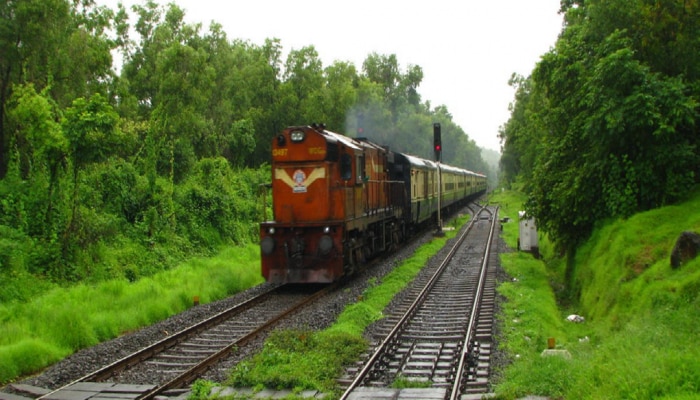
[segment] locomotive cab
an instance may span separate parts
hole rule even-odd
[[[348,138],[325,131],[321,125],[285,128],[272,142],[272,168],[273,220],[262,222],[260,231],[262,266],[262,272],[266,280],[274,282],[331,282],[343,275],[343,247],[344,235],[343,226],[345,203],[344,191],[362,182],[356,160],[362,158],[362,149]]]

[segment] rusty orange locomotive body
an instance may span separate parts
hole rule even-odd
[[[393,152],[365,140],[357,140],[327,130],[322,126],[302,126],[286,128],[272,142],[272,174],[273,220],[263,222],[260,229],[262,273],[267,281],[282,283],[324,283],[336,281],[342,276],[350,274],[367,259],[387,250],[403,241],[412,227],[433,218],[437,210],[437,165],[430,161]],[[485,177],[465,170],[449,167],[448,182],[442,188],[453,188],[451,192],[442,194],[448,208],[466,200],[478,192],[485,190]]]

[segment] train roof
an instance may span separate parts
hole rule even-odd
[[[383,147],[372,142],[365,138],[353,138],[334,132],[324,129],[321,125],[321,129],[318,129],[312,126],[311,129],[325,136],[329,140],[333,142],[340,142],[351,149],[361,151],[363,146],[373,147],[380,149],[384,149]],[[400,155],[406,158],[409,164],[413,167],[425,169],[437,169],[437,162],[403,153],[396,152],[396,154]],[[441,169],[457,174],[477,176],[485,178],[485,175],[471,171],[465,169],[444,164],[440,164]]]
[[[412,167],[433,169],[437,168],[437,162],[406,154],[402,153],[398,153],[405,157],[409,163]],[[467,175],[485,177],[485,175],[482,175],[469,170],[445,164],[440,164],[440,168],[445,171],[448,171],[455,174]]]
[[[470,175],[474,174],[470,171],[460,168],[444,164],[441,164],[440,167],[442,170],[452,172],[453,174],[466,175]]]
[[[398,153],[404,156],[408,161],[410,165],[415,167],[432,168],[437,168],[437,163],[429,160],[424,159],[414,156],[403,153]]]
[[[337,142],[340,142],[349,147],[355,150],[361,150],[361,148],[358,144],[357,141],[349,137],[345,136],[341,134],[326,130],[323,130],[321,133],[327,136],[328,138]]]
[[[355,150],[362,150],[362,148],[373,148],[379,150],[387,150],[382,146],[372,142],[367,138],[362,137],[354,138],[343,135],[335,132],[324,130],[320,131],[329,138],[327,139],[341,142],[347,146]]]

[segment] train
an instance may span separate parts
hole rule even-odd
[[[267,185],[272,194],[272,220],[265,216],[260,228],[261,272],[266,281],[276,283],[331,283],[354,273],[371,258],[396,248],[420,227],[438,221],[438,203],[443,212],[448,212],[485,192],[487,184],[485,175],[407,154],[393,151],[363,138],[353,138],[327,130],[323,125],[312,124],[308,126],[294,126],[285,128],[272,141],[271,183]]]

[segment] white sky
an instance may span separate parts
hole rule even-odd
[[[242,39],[261,46],[266,38],[279,38],[283,47],[283,62],[289,50],[313,45],[326,67],[336,60],[352,62],[360,72],[363,61],[372,51],[382,55],[396,54],[402,74],[409,65],[420,65],[425,76],[418,90],[423,101],[430,101],[432,107],[446,105],[456,123],[481,147],[499,150],[498,130],[509,118],[508,104],[514,99],[514,91],[507,83],[513,71],[527,77],[541,56],[553,46],[562,27],[562,17],[558,14],[559,0],[432,0],[419,2],[414,0],[358,0],[342,2],[326,0],[156,0],[160,5],[172,2],[184,9],[186,22],[203,24],[203,33],[207,32],[211,21],[220,22],[229,40]],[[118,0],[96,0],[100,4],[115,8]],[[123,5],[144,4],[142,0],[122,0]]]

